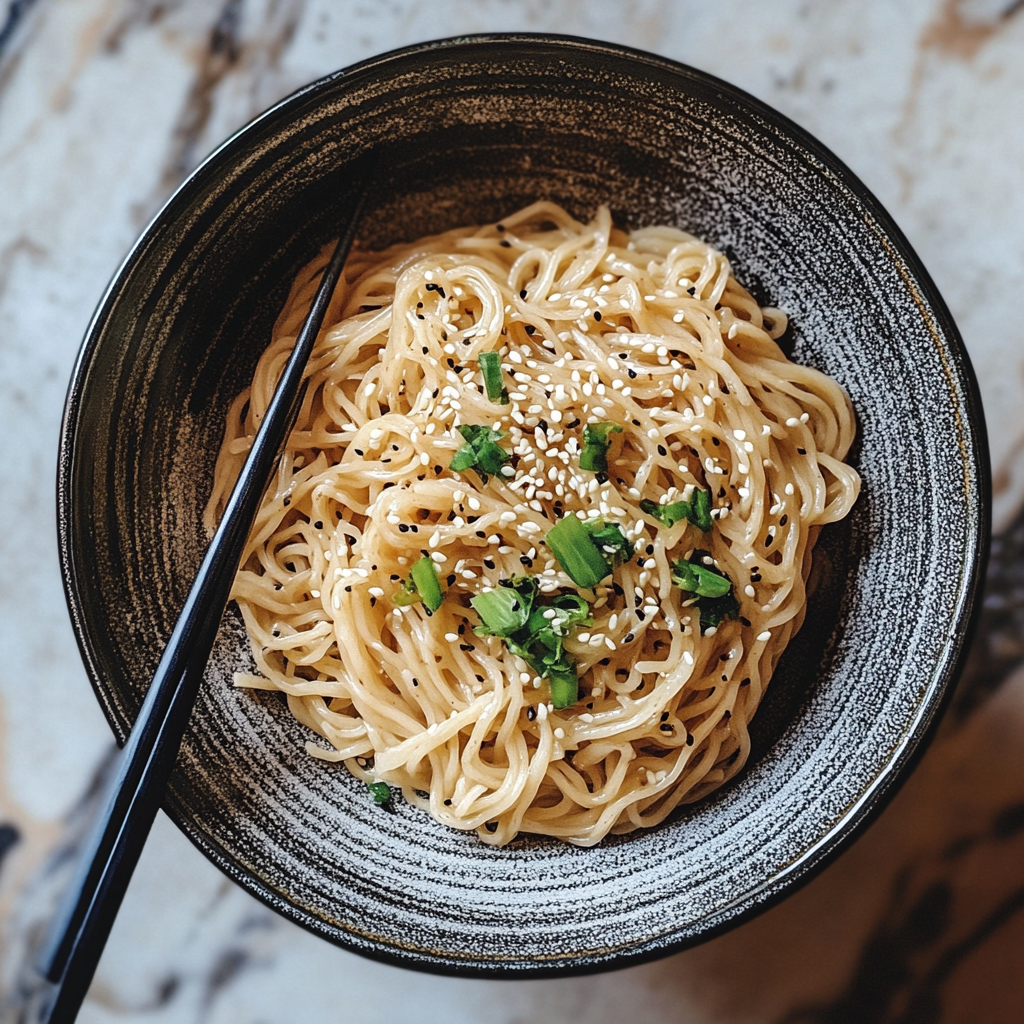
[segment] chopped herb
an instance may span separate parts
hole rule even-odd
[[[379,806],[384,806],[391,800],[391,789],[387,783],[380,781],[367,783],[368,790],[375,804]]]
[[[432,612],[437,610],[443,602],[443,592],[438,580],[434,562],[429,557],[423,556],[412,567],[409,578],[403,581],[399,589],[393,596],[392,601],[397,606],[408,606],[421,601]]]
[[[662,505],[649,499],[640,500],[639,506],[642,511],[654,517],[663,525],[670,527],[685,519],[704,532],[709,532],[714,524],[710,514],[711,506],[710,492],[700,488],[695,488],[689,501],[680,501]]]
[[[604,557],[606,561],[610,561],[613,567],[629,560],[634,551],[633,545],[629,542],[618,525],[606,522],[600,519],[592,519],[583,524],[585,529]]]
[[[491,401],[502,405],[509,404],[508,390],[503,383],[500,355],[496,352],[484,352],[479,355],[479,362],[487,395]]]
[[[454,472],[460,472],[471,468],[475,470],[483,482],[487,483],[490,475],[499,473],[501,467],[510,461],[510,454],[497,443],[506,436],[506,432],[494,430],[488,426],[480,425],[462,424],[457,428],[467,442],[453,456],[449,468]]]
[[[610,574],[613,567],[632,556],[632,546],[617,525],[605,523],[602,519],[589,520],[585,524],[571,514],[559,520],[546,536],[545,541],[565,571],[579,587],[592,589]]]
[[[564,640],[574,627],[593,624],[588,604],[579,595],[569,594],[558,595],[549,601],[539,601],[537,584],[534,577],[523,576],[504,581],[498,589],[475,595],[470,601],[483,623],[473,631],[480,636],[496,636],[504,640],[510,652],[520,657],[540,676],[548,679],[551,689],[552,703],[557,709],[574,705],[578,698],[578,679],[575,665],[564,649]]]
[[[697,605],[700,615],[700,630],[702,635],[709,628],[718,626],[725,617],[737,617],[740,607],[733,593],[733,586],[727,575],[712,565],[705,564],[705,559],[710,560],[710,552],[695,549],[689,560],[680,560],[672,564],[672,581],[683,589],[697,595]]]
[[[584,426],[583,433],[583,447],[580,452],[579,465],[582,470],[600,473],[606,473],[608,469],[607,454],[610,443],[608,436],[612,433],[622,433],[622,426],[609,420],[597,423],[589,423]]]

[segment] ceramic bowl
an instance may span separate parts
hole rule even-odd
[[[378,180],[362,235],[375,245],[499,217],[540,197],[556,200],[583,218],[604,202],[620,225],[675,224],[723,249],[755,298],[790,312],[792,358],[832,374],[851,395],[860,426],[853,457],[865,487],[849,519],[823,532],[813,563],[814,596],[805,626],[786,654],[755,721],[753,757],[735,782],[659,827],[582,849],[527,837],[495,850],[400,803],[390,815],[368,801],[363,783],[304,754],[305,732],[278,695],[236,690],[230,674],[250,661],[238,616],[229,609],[167,796],[165,809],[196,845],[240,885],[291,919],[352,950],[413,967],[452,973],[524,976],[601,969],[662,955],[720,932],[786,894],[850,841],[909,771],[953,684],[979,594],[988,536],[989,482],[982,412],[967,356],[943,301],[900,232],[863,185],[825,148],[778,113],[724,82],[664,59],[602,43],[554,37],[496,36],[430,43],[370,60],[303,88],[234,136],[193,174],[146,230],[115,277],[88,332],[69,392],[59,464],[59,530],[69,607],[88,671],[116,736],[125,738],[205,547],[201,522],[228,402],[246,385],[294,274],[339,228],[354,161],[373,150]]]

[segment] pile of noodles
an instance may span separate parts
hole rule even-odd
[[[499,845],[526,831],[591,846],[607,834],[657,824],[681,803],[701,798],[740,770],[749,752],[748,727],[775,666],[803,618],[812,545],[819,527],[846,515],[859,492],[859,476],[842,462],[855,435],[849,398],[828,376],[787,360],[774,340],[787,326],[784,313],[759,307],[731,275],[726,257],[688,234],[663,226],[622,233],[604,208],[585,226],[551,203],[541,201],[494,225],[454,231],[350,258],[310,361],[304,404],[250,538],[233,593],[250,635],[258,674],[238,674],[236,685],[283,691],[293,714],[327,743],[308,742],[311,755],[344,764],[366,782],[387,782],[442,822]],[[535,576],[543,594],[582,593],[595,621],[565,641],[580,675],[579,703],[561,710],[552,706],[549,686],[498,638],[478,636],[470,597],[526,572]],[[252,382],[231,409],[206,526],[219,516],[308,308],[328,251],[301,272]],[[637,552],[592,591],[580,591],[543,542],[546,532],[567,513],[618,524]],[[704,548],[733,583],[740,612],[701,634],[692,595],[671,582],[671,562]],[[504,431],[511,475],[450,471],[449,463],[464,441],[459,424],[483,424]],[[711,490],[714,527],[703,535],[685,520],[667,528],[638,507],[641,500],[674,501],[695,487]],[[436,562],[445,599],[433,615],[421,603],[398,608],[391,599],[424,554]],[[583,426],[614,420],[607,477],[578,466]],[[491,402],[484,391],[478,356],[499,351],[510,403]]]

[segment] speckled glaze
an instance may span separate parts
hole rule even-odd
[[[789,892],[850,840],[910,768],[951,689],[969,631],[988,545],[989,480],[982,413],[967,357],[942,301],[898,230],[854,176],[820,145],[778,114],[723,82],[663,59],[602,44],[552,37],[503,36],[441,42],[391,54],[323,79],[266,113],[216,152],[168,203],[122,266],[90,327],[69,393],[59,464],[59,530],[69,605],[88,670],[114,731],[124,738],[206,545],[200,523],[227,405],[248,380],[294,272],[339,228],[352,162],[371,149],[377,154],[378,179],[363,237],[380,244],[499,216],[541,196],[557,200],[582,217],[604,202],[622,226],[674,223],[724,249],[756,297],[790,312],[793,357],[835,376],[851,394],[861,429],[853,457],[865,484],[850,519],[823,532],[815,556],[809,618],[779,668],[755,723],[752,761],[731,785],[663,826],[583,849],[527,838],[494,850],[399,802],[392,814],[377,808],[344,769],[307,758],[304,732],[277,695],[234,690],[230,673],[251,663],[239,618],[228,611],[168,796],[166,809],[190,838],[242,886],[302,925],[353,950],[412,967],[454,973],[524,976],[601,969],[662,955],[721,931]]]

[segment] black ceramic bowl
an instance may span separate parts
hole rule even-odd
[[[242,886],[300,924],[352,950],[434,971],[524,976],[617,966],[674,951],[733,925],[789,891],[849,839],[903,779],[952,686],[979,591],[988,534],[989,484],[982,414],[967,358],[943,302],[899,231],[849,169],[791,122],[739,91],[690,68],[606,44],[551,37],[504,36],[441,42],[390,54],[323,79],[272,109],[230,140],[189,179],[146,231],[117,275],[88,333],[69,393],[59,467],[60,540],[70,609],[90,676],[116,735],[125,737],[205,547],[201,522],[227,405],[247,382],[295,271],[339,229],[352,163],[372,149],[377,155],[379,184],[363,235],[380,244],[494,218],[542,196],[584,216],[606,202],[620,226],[673,223],[721,247],[757,298],[790,311],[793,357],[833,375],[850,393],[861,428],[854,458],[865,484],[850,519],[823,532],[813,568],[815,595],[806,624],[779,668],[754,725],[755,751],[736,782],[662,826],[584,849],[527,838],[495,850],[404,805],[383,813],[344,769],[307,758],[304,732],[278,696],[234,690],[230,673],[250,660],[237,617],[229,611],[167,797],[166,810],[198,847]]]

